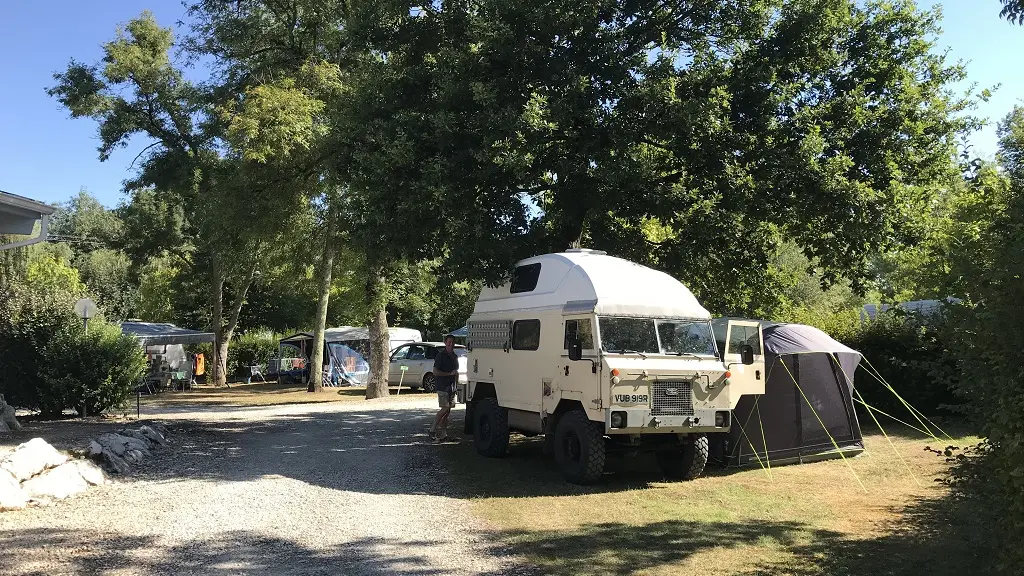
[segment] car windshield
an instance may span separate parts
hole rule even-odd
[[[602,348],[605,352],[620,353],[663,354],[714,356],[716,352],[710,324],[707,320],[660,319],[642,318],[600,317],[599,322],[600,335]]]

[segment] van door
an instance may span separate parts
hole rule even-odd
[[[587,409],[600,407],[592,400],[603,399],[608,395],[601,389],[600,371],[601,367],[600,358],[595,343],[592,317],[564,317],[564,324],[562,348],[554,377],[550,383],[550,394],[548,385],[543,388],[544,397],[543,402],[544,410],[549,413],[554,411],[561,397],[574,398],[582,401]],[[568,358],[568,347],[570,340],[578,337],[582,345],[582,359],[574,362]]]
[[[766,380],[762,329],[760,323],[755,321],[747,321],[729,320],[728,325],[723,356],[727,369],[731,373],[730,380],[731,396],[733,408],[741,395],[757,395],[765,393],[765,380]],[[743,359],[744,351],[748,346],[752,363],[744,364]]]

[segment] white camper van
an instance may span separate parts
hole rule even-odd
[[[472,433],[477,452],[488,457],[504,456],[511,431],[530,435],[545,434],[545,449],[553,453],[567,481],[587,484],[601,477],[607,452],[653,451],[666,477],[689,480],[701,474],[708,457],[707,433],[729,431],[732,411],[743,394],[763,394],[765,381],[761,329],[758,322],[730,321],[725,351],[718,351],[710,324],[711,316],[684,285],[664,273],[593,250],[573,250],[530,258],[518,264],[509,285],[482,291],[468,325],[468,378],[460,392],[467,404],[466,431]]]

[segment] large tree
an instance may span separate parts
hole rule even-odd
[[[969,104],[950,95],[949,84],[963,78],[963,70],[933,50],[939,14],[919,11],[910,3],[803,0],[752,3],[717,0],[610,2],[485,2],[475,3],[467,49],[446,66],[464,79],[463,97],[493,122],[475,133],[490,139],[490,162],[515,167],[517,179],[507,184],[504,197],[530,193],[543,213],[543,222],[530,233],[548,251],[587,244],[663,268],[688,283],[708,306],[721,312],[752,312],[770,310],[775,285],[767,264],[784,238],[791,238],[820,268],[826,283],[845,275],[859,281],[865,274],[867,256],[883,247],[915,238],[917,216],[934,194],[933,183],[956,174],[956,136],[972,122],[957,115]]]
[[[147,139],[150,143],[140,155],[138,174],[126,183],[127,190],[154,188],[183,210],[187,234],[194,238],[194,251],[186,256],[194,272],[201,272],[207,283],[212,326],[215,336],[213,371],[215,383],[225,383],[227,350],[248,289],[259,270],[259,262],[268,245],[268,224],[274,222],[275,210],[287,209],[287,195],[274,193],[265,187],[254,187],[237,158],[225,155],[216,88],[190,82],[170,58],[175,47],[172,30],[160,27],[149,12],[119,28],[115,39],[105,44],[103,61],[91,66],[73,60],[64,72],[55,75],[57,84],[48,90],[76,117],[92,118],[99,123],[100,159],[104,161],[136,135]]]

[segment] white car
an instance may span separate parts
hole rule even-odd
[[[444,350],[444,344],[440,342],[420,342],[416,343],[405,344],[395,349],[391,354],[389,368],[389,385],[396,386],[401,382],[403,387],[418,388],[428,392],[436,391],[435,378],[432,372],[435,359],[438,353]],[[459,364],[459,382],[467,382],[467,367],[468,363],[467,352],[464,346],[456,345],[455,349]],[[406,367],[403,378],[402,367]]]

